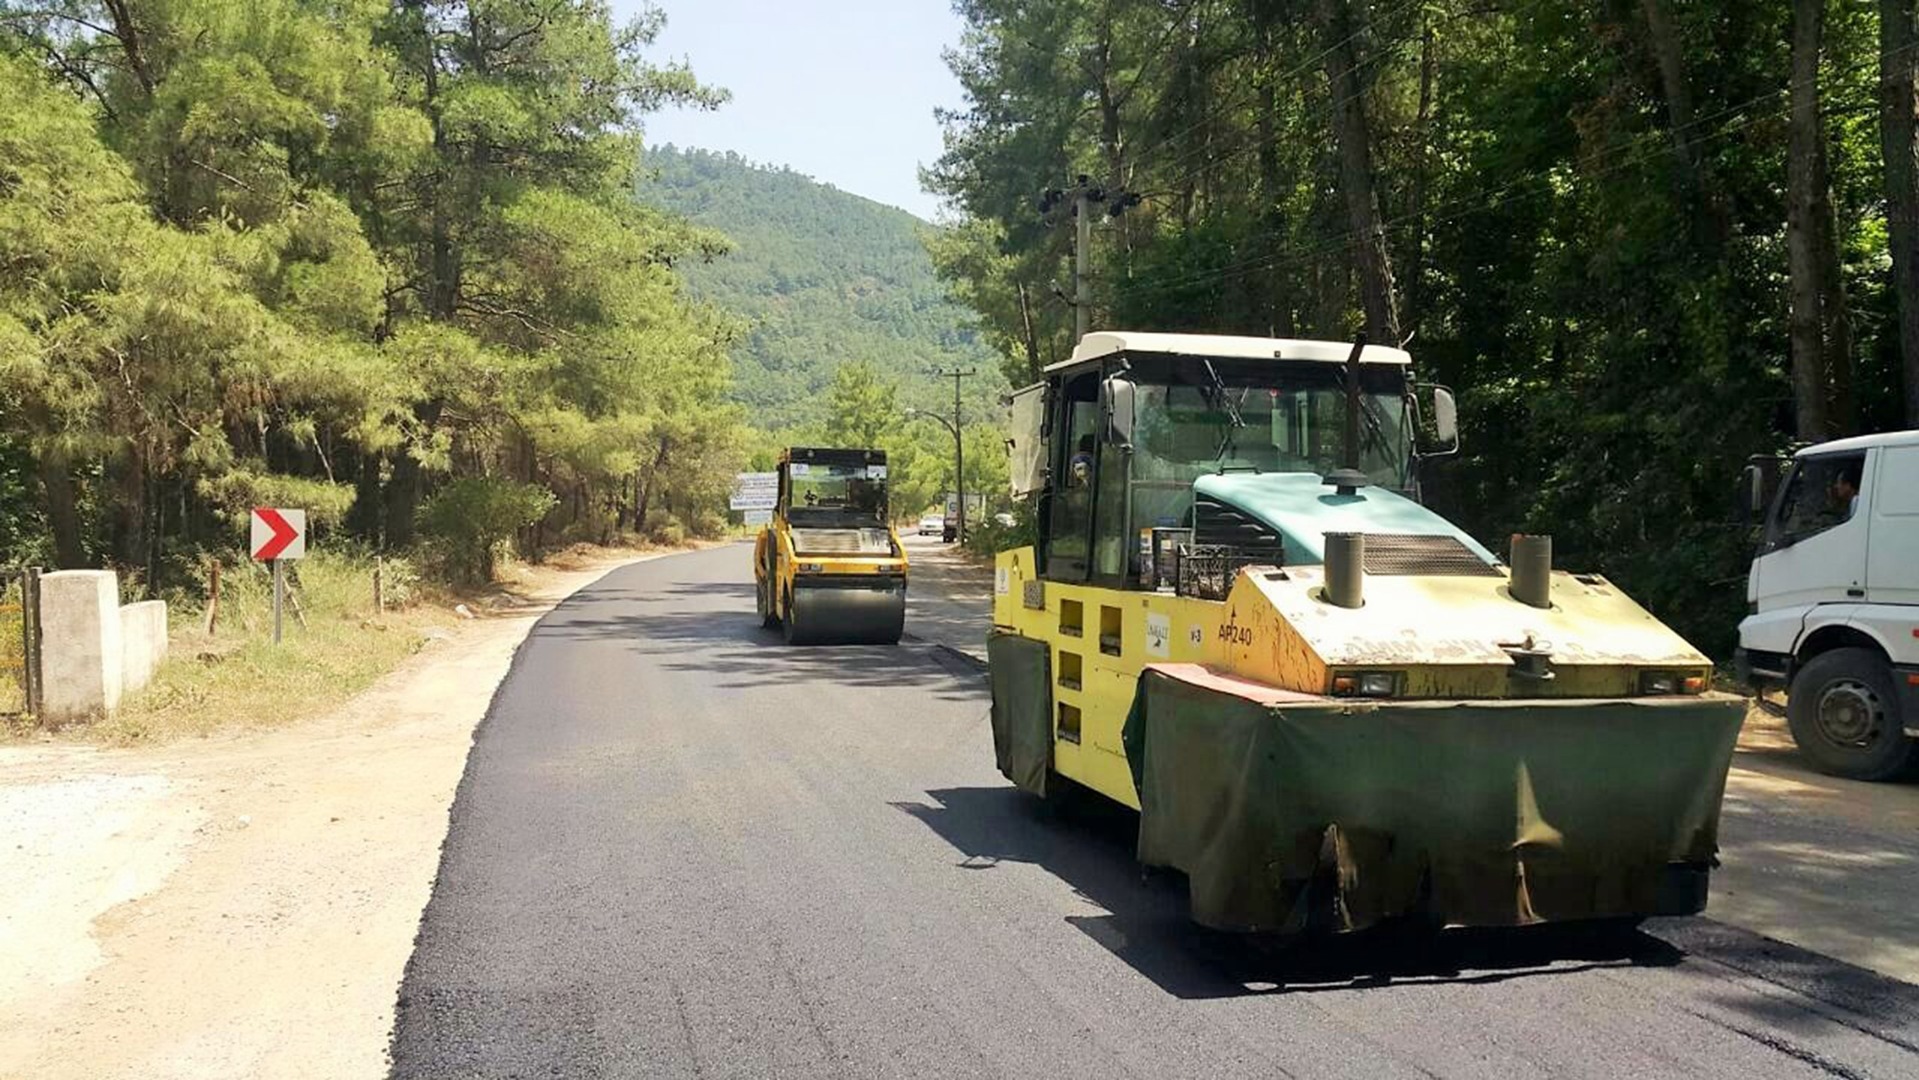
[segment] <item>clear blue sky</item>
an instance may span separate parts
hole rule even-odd
[[[961,103],[959,87],[941,59],[942,49],[958,42],[961,26],[946,0],[658,0],[668,26],[648,55],[656,61],[685,58],[702,81],[731,90],[734,99],[717,111],[669,110],[645,119],[646,142],[734,151],[759,162],[787,166],[845,190],[931,218],[937,201],[920,190],[917,170],[941,153],[940,131],[932,110]],[[616,17],[630,18],[642,0],[612,0]]]

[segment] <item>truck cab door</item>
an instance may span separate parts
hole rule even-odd
[[[1862,488],[1867,456],[1863,451],[1799,457],[1769,514],[1763,547],[1752,568],[1751,595],[1759,615],[1778,610],[1781,618],[1821,603],[1857,603],[1865,597],[1870,506],[1863,489],[1856,498],[1847,491]]]
[[[1867,557],[1866,598],[1869,603],[1919,604],[1919,445],[1882,447],[1872,452],[1867,485],[1861,499],[1870,528]]]

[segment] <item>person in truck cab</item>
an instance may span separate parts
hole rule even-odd
[[[1069,462],[1070,483],[1076,487],[1084,487],[1089,485],[1094,463],[1094,437],[1091,433],[1080,435],[1075,451]]]
[[[1856,510],[1860,481],[1861,464],[1853,463],[1841,470],[1832,483],[1831,491],[1833,508],[1839,515],[1841,521],[1850,520]]]

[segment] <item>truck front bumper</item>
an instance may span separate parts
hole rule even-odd
[[[1919,737],[1919,665],[1892,665],[1892,675],[1900,701],[1903,729],[1908,736]]]

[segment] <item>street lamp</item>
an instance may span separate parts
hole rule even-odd
[[[965,538],[966,518],[963,479],[963,438],[957,422],[950,422],[938,414],[908,407],[903,414],[909,418],[925,418],[937,421],[951,433],[955,440],[955,488],[957,503],[956,541],[963,544]]]

